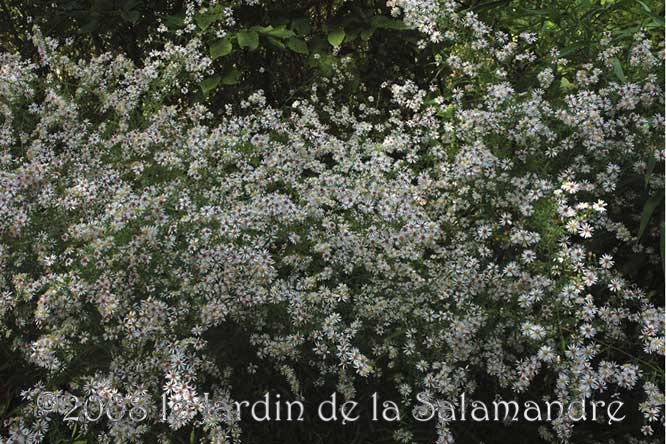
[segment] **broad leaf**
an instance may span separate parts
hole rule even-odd
[[[329,76],[333,74],[333,64],[336,60],[335,56],[325,53],[317,53],[318,57],[311,56],[309,64],[314,67],[319,69],[325,76]]]
[[[212,59],[214,60],[220,57],[225,56],[232,52],[233,47],[232,42],[228,38],[224,38],[217,41],[210,45],[210,54]]]
[[[311,26],[308,18],[301,18],[300,19],[296,19],[292,21],[292,26],[296,33],[302,36],[308,35],[311,31]]]
[[[133,10],[135,7],[140,6],[142,2],[139,0],[126,0],[123,4],[123,9],[125,9],[127,11]]]
[[[124,20],[133,24],[135,24],[139,21],[140,17],[140,12],[136,10],[127,11],[125,10],[121,10],[120,14]]]
[[[93,17],[87,23],[82,26],[79,30],[80,33],[91,33],[95,31],[98,27],[99,23],[97,19]]]
[[[368,28],[366,29],[365,29],[360,32],[360,36],[362,40],[366,41],[370,40],[374,32],[374,28]]]
[[[259,43],[259,37],[257,31],[242,31],[238,32],[237,36],[238,42],[240,47],[245,49],[254,50],[258,47]]]
[[[651,197],[645,204],[642,211],[639,230],[638,233],[638,238],[641,239],[653,214],[658,205],[662,203],[664,199],[664,192],[662,191],[656,195]]]
[[[286,47],[284,43],[280,40],[277,38],[273,37],[269,35],[269,36],[266,37],[269,43],[281,49],[285,49]]]
[[[398,20],[394,20],[384,16],[374,16],[371,20],[371,24],[373,27],[397,30],[407,30],[411,28],[403,22]]]
[[[218,18],[217,14],[209,12],[206,13],[195,15],[194,20],[201,30],[205,30],[213,24]]]
[[[332,46],[337,47],[341,45],[345,38],[345,31],[341,29],[337,29],[328,33],[328,41]]]
[[[200,86],[204,94],[206,95],[211,91],[215,89],[220,83],[221,79],[220,75],[214,75],[214,76],[206,78],[201,82]]]
[[[302,54],[308,54],[309,50],[306,41],[296,37],[292,37],[287,40],[287,47],[293,51]]]
[[[241,79],[241,73],[236,67],[232,68],[223,75],[221,79],[221,83],[224,85],[233,85],[239,83]]]
[[[284,27],[275,28],[270,30],[266,32],[266,35],[277,38],[285,39],[286,38],[292,37],[296,34],[291,30],[287,29],[283,26]]]
[[[254,31],[260,33],[266,33],[274,29],[273,28],[271,25],[267,26],[259,26],[257,25],[250,28],[248,28],[252,31]]]
[[[180,28],[184,26],[184,16],[182,15],[169,15],[164,18],[164,19],[163,23],[168,27],[173,29],[174,28]]]

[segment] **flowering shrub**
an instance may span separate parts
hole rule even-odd
[[[571,61],[554,47],[537,56],[537,35],[500,32],[448,1],[386,1],[388,15],[375,25],[419,34],[419,66],[435,66],[433,81],[425,85],[417,69],[397,78],[386,77],[376,89],[359,81],[352,98],[346,96],[359,58],[339,52],[339,33],[329,35],[334,53],[316,56],[331,72],[295,92],[287,107],[271,102],[256,84],[239,101],[220,105],[205,98],[241,77],[227,68],[219,75],[206,37],[209,27],[196,31],[196,20],[215,10],[241,47],[253,46],[253,35],[234,30],[229,13],[191,3],[178,35],[136,63],[121,53],[79,58],[72,46],[32,31],[37,54],[31,59],[7,52],[0,55],[1,138],[0,175],[0,308],[3,346],[23,390],[6,410],[4,442],[171,442],[185,440],[218,443],[257,439],[243,422],[202,420],[203,393],[230,401],[279,388],[296,400],[336,391],[345,399],[366,397],[374,385],[395,396],[405,417],[416,407],[419,392],[433,405],[468,394],[478,399],[624,400],[627,404],[623,423],[580,423],[564,418],[509,426],[507,434],[523,429],[531,442],[656,442],[663,438],[664,362],[663,254],[655,221],[662,211],[664,146],[663,48],[639,30],[625,49],[606,33],[592,59]],[[133,402],[149,412],[146,421],[89,421],[79,411],[76,423],[40,411],[36,398],[45,391]],[[481,435],[470,435],[462,423],[438,418],[426,423],[404,419],[389,431],[395,442],[478,442],[506,432],[500,423],[480,425]],[[179,415],[160,421],[161,393],[171,407],[189,401]],[[300,54],[302,47],[287,32],[270,36]]]

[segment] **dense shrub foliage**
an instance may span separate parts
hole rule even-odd
[[[0,66],[0,329],[2,333],[2,442],[439,442],[660,442],[664,436],[664,57],[662,4],[576,1],[577,9],[547,8],[539,2],[478,3],[428,0],[233,3],[196,0],[184,2],[28,2],[25,8],[6,1]],[[200,421],[204,392],[217,400],[260,399],[267,391],[313,404],[337,391],[342,399],[367,400],[373,392],[400,405],[401,422],[335,424]],[[567,420],[469,423],[439,419],[421,423],[412,416],[420,392],[432,403],[458,400],[463,393],[478,400],[624,401],[626,418],[618,423]],[[68,406],[46,415],[38,410],[37,396],[46,391],[112,400],[142,396],[147,420],[62,421]],[[170,406],[181,400],[193,401],[180,419],[160,420],[163,392]]]

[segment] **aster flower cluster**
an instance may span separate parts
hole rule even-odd
[[[270,105],[260,89],[217,115],[203,103],[179,99],[201,81],[212,63],[196,37],[184,46],[169,43],[138,65],[121,55],[103,54],[91,60],[78,60],[55,41],[34,33],[40,59],[27,61],[14,54],[0,54],[0,333],[27,365],[40,369],[40,376],[24,393],[25,402],[6,422],[5,443],[43,442],[56,419],[40,412],[34,401],[45,390],[111,400],[140,398],[149,420],[90,421],[81,415],[76,430],[100,442],[167,441],[170,433],[184,427],[197,427],[210,443],[240,442],[243,423],[199,421],[204,391],[231,403],[234,386],[261,368],[271,368],[300,397],[308,386],[331,388],[351,400],[365,381],[382,378],[403,395],[401,410],[414,408],[412,393],[425,392],[430,399],[450,400],[480,391],[489,379],[506,395],[538,393],[541,398],[560,402],[626,397],[642,420],[635,430],[624,428],[627,437],[649,440],[664,435],[664,307],[617,265],[628,253],[641,254],[656,267],[662,261],[651,231],[643,242],[623,214],[638,198],[625,184],[638,180],[652,193],[664,188],[664,174],[647,165],[664,162],[664,92],[655,68],[663,69],[664,53],[639,33],[628,52],[627,81],[612,78],[614,58],[623,51],[608,38],[596,59],[574,67],[554,49],[548,66],[534,73],[534,87],[524,88],[507,75],[511,67],[535,64],[534,35],[511,36],[491,29],[471,13],[460,13],[446,1],[387,1],[394,14],[429,36],[445,88],[387,78],[383,87],[391,98],[388,114],[377,106],[378,97],[360,97],[355,109],[339,101],[333,90],[346,79],[344,57],[331,78],[320,79],[285,110]],[[552,442],[575,441],[579,424],[560,418],[540,428],[541,438]],[[160,421],[158,395],[165,393],[170,407],[187,400],[187,408],[165,423]],[[455,442],[455,424],[440,419],[436,425],[438,443]],[[252,352],[246,361],[231,360],[223,350],[242,340]],[[396,441],[414,442],[407,422],[395,434]]]

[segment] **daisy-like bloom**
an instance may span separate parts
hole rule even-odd
[[[663,418],[663,382],[658,375],[664,351],[664,309],[655,302],[653,287],[641,289],[659,263],[658,231],[649,226],[638,240],[633,211],[643,195],[663,188],[663,69],[663,50],[639,35],[627,48],[616,46],[614,35],[603,35],[593,59],[563,58],[558,47],[490,28],[474,13],[449,0],[388,1],[389,28],[403,20],[417,36],[418,72],[387,70],[378,82],[358,82],[359,58],[336,49],[311,56],[332,69],[329,76],[308,76],[308,85],[294,85],[285,107],[250,83],[211,90],[207,99],[195,92],[211,82],[224,64],[211,58],[208,44],[230,38],[249,25],[231,2],[183,1],[183,29],[162,28],[155,50],[135,60],[117,52],[87,57],[35,32],[34,59],[4,52],[0,57],[0,329],[23,366],[39,366],[39,382],[26,373],[27,402],[8,413],[0,441],[36,442],[67,428],[34,414],[35,397],[49,386],[111,400],[137,393],[149,394],[143,406],[152,413],[143,421],[96,422],[78,430],[90,442],[167,442],[175,429],[185,428],[201,441],[239,441],[246,426],[238,423],[201,423],[202,392],[228,401],[241,384],[271,385],[300,397],[335,389],[347,399],[357,399],[374,373],[403,395],[400,411],[411,411],[414,393],[425,391],[434,404],[493,384],[528,398],[533,394],[564,402],[590,397],[598,390],[625,400],[651,424]],[[551,442],[585,441],[579,425],[559,419],[541,426],[538,439]],[[162,393],[183,415],[161,424],[154,411]],[[457,424],[440,421],[435,427],[439,442],[453,443]],[[629,422],[613,430],[619,443],[638,436],[640,425]],[[416,74],[432,69],[446,75],[424,89]],[[626,266],[633,253],[642,257],[640,274]],[[399,438],[412,442],[414,435],[406,422]],[[619,83],[617,62],[631,65]],[[220,17],[202,30],[201,17]]]
[[[578,192],[580,188],[579,184],[574,182],[569,181],[565,181],[561,186],[561,189],[568,193],[574,194],[574,193]]]
[[[607,254],[603,254],[600,258],[599,260],[599,264],[602,268],[607,269],[611,269],[614,264],[613,258],[611,255]]]
[[[522,252],[521,257],[522,261],[527,264],[532,263],[536,258],[536,254],[533,250],[527,249]]]
[[[490,226],[486,225],[481,225],[483,226],[478,227],[477,232],[478,237],[483,240],[487,239],[492,235],[492,231]]]
[[[562,207],[561,206],[560,215],[561,213],[564,217],[571,218],[577,215],[576,209],[566,205]]]
[[[594,230],[588,223],[582,223],[578,228],[578,232],[581,237],[586,238],[591,238]]]
[[[567,222],[566,227],[569,232],[574,233],[579,232],[580,228],[580,222],[574,219],[571,219],[571,220]]]
[[[621,279],[617,278],[612,278],[609,284],[608,285],[608,289],[612,292],[616,292],[620,291],[623,287],[623,284]]]
[[[583,273],[583,282],[585,286],[590,286],[594,285],[597,281],[598,279],[596,274],[592,271],[588,270]]]
[[[545,336],[546,332],[544,328],[540,325],[528,322],[522,324],[521,329],[522,333],[528,337],[537,340],[541,339]]]
[[[606,212],[607,203],[602,200],[597,200],[592,206],[593,209],[597,212],[602,213]]]
[[[502,213],[499,219],[499,223],[501,226],[505,226],[512,225],[512,217],[510,213]]]
[[[582,262],[585,256],[585,252],[582,247],[575,247],[577,248],[573,248],[570,252],[570,255],[571,261],[575,263],[579,263]]]
[[[519,268],[516,263],[512,262],[508,264],[507,264],[504,269],[504,274],[510,277],[516,276],[519,272]]]
[[[593,328],[591,324],[587,323],[583,324],[579,328],[580,333],[586,338],[591,338],[596,334],[596,330]]]
[[[542,361],[547,363],[552,362],[556,359],[556,355],[553,351],[552,347],[548,346],[541,346],[537,354],[538,359]]]

